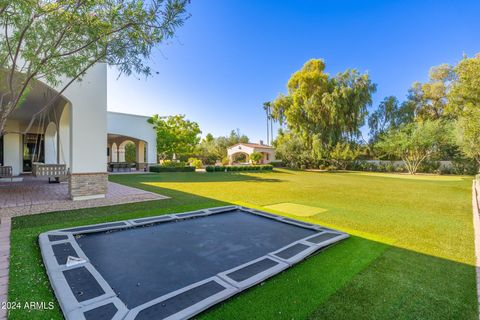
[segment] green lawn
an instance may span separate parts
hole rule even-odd
[[[476,297],[473,230],[471,212],[471,177],[406,176],[349,172],[341,173],[327,173],[278,170],[268,173],[171,173],[144,175],[119,175],[109,177],[113,181],[167,195],[173,199],[134,204],[54,213],[13,219],[11,265],[9,295],[12,301],[54,301],[53,295],[43,268],[37,242],[38,233],[58,228],[176,212],[234,203],[258,208],[285,203],[272,208],[306,208],[310,216],[296,218],[336,228],[351,233],[352,237],[316,256],[200,315],[202,319],[408,319],[478,319]],[[9,319],[62,319],[57,307],[49,311],[13,310]],[[273,212],[289,215],[279,211]]]

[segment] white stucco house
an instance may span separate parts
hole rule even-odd
[[[235,157],[241,154],[244,154],[247,162],[251,163],[251,160],[249,158],[252,153],[261,153],[263,157],[260,161],[260,164],[267,164],[276,161],[275,154],[275,150],[273,146],[265,145],[262,141],[258,144],[254,143],[239,143],[232,146],[227,149],[227,153],[230,165],[235,162]]]
[[[82,80],[74,83],[47,109],[43,110],[46,103],[63,87],[62,83],[56,89],[40,81],[35,82],[23,104],[10,115],[6,124],[6,134],[0,138],[0,166],[9,168],[13,175],[28,174],[48,175],[48,170],[65,170],[69,183],[69,194],[72,199],[88,199],[105,197],[107,190],[107,174],[108,163],[125,161],[124,152],[126,142],[130,141],[136,144],[137,168],[141,169],[157,162],[156,145],[156,135],[152,125],[147,123],[148,117],[107,111],[107,64],[100,63],[90,69]],[[48,165],[58,164],[58,167]]]

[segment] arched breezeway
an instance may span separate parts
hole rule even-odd
[[[107,154],[108,167],[111,172],[116,166],[125,171],[125,163],[130,163],[129,167],[134,167],[138,170],[145,170],[150,165],[157,164],[156,139],[156,132],[153,128],[152,124],[148,123],[149,117],[144,116],[112,112],[107,113],[108,132],[107,145],[108,145]],[[119,163],[124,165],[118,165],[114,163]]]
[[[231,153],[233,154],[228,155],[230,164],[248,164],[250,161],[249,155],[248,153],[239,151],[240,152]]]
[[[108,160],[108,168],[110,172],[138,170],[143,171],[149,166],[145,159],[148,159],[148,143],[145,141],[137,138],[115,134],[108,134],[107,142],[108,148],[107,152]]]

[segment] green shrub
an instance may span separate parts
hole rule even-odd
[[[270,162],[270,165],[274,166],[272,167],[277,167],[282,168],[280,167],[285,167],[285,165],[283,161],[281,160],[277,160]]]
[[[474,175],[478,173],[478,170],[476,161],[472,159],[461,159],[453,161],[452,162],[452,170],[454,174],[461,175]]]
[[[168,167],[175,168],[183,167],[187,166],[187,163],[183,161],[164,160],[163,160],[160,165],[160,166],[164,167]]]
[[[221,162],[223,166],[225,166],[229,164],[229,158],[227,157],[223,157],[225,158],[222,158]]]
[[[439,171],[440,166],[440,162],[436,161],[432,161],[426,160],[421,163],[417,171],[423,173],[438,173]]]
[[[197,158],[189,158],[188,160],[188,164],[191,166],[193,166],[198,169],[202,168],[203,166],[203,164],[201,160]]]
[[[150,172],[158,172],[156,173],[163,172],[195,172],[195,170],[196,168],[192,166],[174,167],[161,165],[157,165],[155,166],[150,166],[149,169]]]
[[[395,170],[395,168],[392,162],[389,162],[386,166],[386,171],[391,173],[392,172],[396,171]]]
[[[226,171],[229,172],[250,171],[271,171],[273,170],[273,166],[269,164],[270,165],[254,165],[246,166],[248,165],[236,166],[208,166],[205,168],[207,173],[208,172],[222,172]]]

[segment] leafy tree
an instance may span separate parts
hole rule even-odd
[[[311,148],[315,139],[320,142],[321,147],[328,149],[344,140],[352,140],[359,136],[359,129],[364,123],[367,112],[367,106],[372,103],[371,95],[376,89],[375,85],[371,83],[368,74],[361,74],[355,70],[348,70],[333,77],[324,72],[325,64],[323,60],[311,59],[301,69],[293,74],[287,85],[288,95],[280,95],[273,103],[273,110],[272,115],[281,121],[285,120],[289,129],[305,142],[306,146]]]
[[[276,159],[282,159],[282,161],[286,166],[294,168],[300,168],[303,166],[311,167],[314,163],[313,157],[311,149],[308,149],[302,139],[292,131],[287,131],[279,130],[279,133],[276,139],[273,143],[276,149]]]
[[[121,74],[129,75],[133,73],[148,76],[153,72],[146,63],[153,47],[172,37],[177,29],[188,17],[185,11],[188,0],[121,0],[78,1],[70,0],[47,1],[41,0],[0,0],[0,26],[3,31],[0,36],[0,59],[2,67],[0,73],[0,136],[5,134],[4,130],[7,117],[18,107],[28,94],[34,81],[40,79],[53,86],[59,86],[61,79],[68,79],[64,88],[47,102],[43,109],[54,103],[58,97],[71,83],[82,78],[86,71],[98,62],[102,61],[118,68]]]
[[[330,158],[334,165],[340,169],[345,170],[349,162],[356,159],[360,153],[360,149],[359,148],[348,143],[338,143],[333,149],[330,154]]]
[[[213,139],[215,139],[211,133],[208,133],[205,138],[204,141],[207,142],[211,142],[215,140]]]
[[[455,79],[455,74],[453,69],[448,63],[430,68],[429,81],[423,84],[418,82],[414,83],[412,87],[409,91],[408,101],[414,109],[415,115],[419,120],[436,120],[445,116],[445,111],[448,102],[447,95],[450,85]]]
[[[127,142],[125,146],[125,161],[131,163],[136,162],[136,147],[134,143],[132,142]]]
[[[480,54],[472,58],[464,58],[455,68],[457,79],[452,86],[452,88],[448,95],[449,101],[448,112],[458,117],[457,126],[457,133],[458,143],[463,153],[469,157],[474,158],[480,165]]]
[[[197,169],[199,169],[203,167],[203,164],[201,160],[196,158],[190,158],[188,159],[188,163],[190,166],[194,166]]]
[[[414,118],[414,114],[410,104],[407,102],[400,104],[396,97],[392,96],[388,96],[380,103],[378,107],[368,118],[368,124],[370,131],[370,138],[372,142],[376,142],[382,134],[391,129],[397,128],[401,125],[407,123],[412,122]]]
[[[199,125],[195,122],[185,119],[185,115],[177,115],[164,117],[160,117],[157,113],[148,120],[149,123],[153,124],[157,134],[157,153],[161,159],[172,159],[174,155],[178,157],[186,156],[192,153],[200,140],[199,136],[201,132]]]
[[[263,155],[262,154],[257,152],[252,152],[254,153],[250,154],[250,160],[251,160],[253,164],[258,164],[263,157]]]
[[[389,132],[382,136],[376,147],[388,155],[400,158],[404,162],[406,167],[410,174],[415,174],[422,163],[431,157],[440,150],[443,145],[451,143],[452,139],[452,129],[450,124],[441,120],[427,120],[420,122],[412,122],[395,129],[391,129]]]
[[[209,140],[205,139],[201,141],[201,143],[197,145],[194,152],[195,156],[199,158],[205,164],[210,165],[215,164],[217,160],[222,159],[223,155],[223,153],[219,149],[217,145],[215,140]]]
[[[231,131],[229,136],[221,136],[217,138],[217,145],[226,153],[227,148],[233,145],[240,143],[249,143],[249,139],[247,135],[241,134],[239,130],[237,129],[238,130],[233,130]]]
[[[202,140],[200,144],[197,145],[195,152],[196,156],[202,160],[206,164],[215,164],[216,161],[227,157],[227,148],[238,143],[248,143],[249,139],[247,136],[240,133],[239,130],[232,130],[228,136],[222,136],[215,138],[210,133],[206,135],[205,139]]]
[[[465,155],[476,160],[478,165],[480,166],[480,108],[476,108],[478,109],[473,109],[467,112],[458,119],[457,124],[456,130],[457,136],[457,142],[460,148]]]

